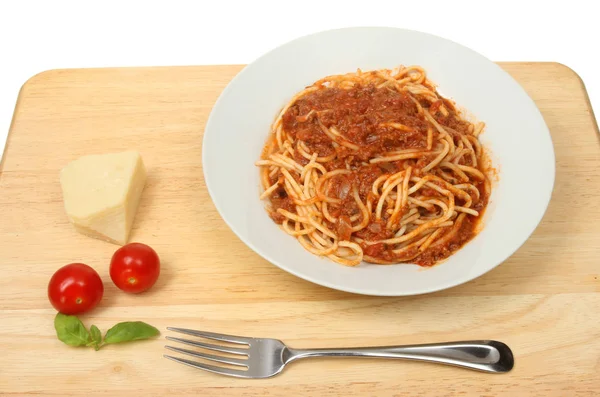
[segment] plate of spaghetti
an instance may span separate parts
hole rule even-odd
[[[244,242],[265,259],[295,275],[324,286],[361,294],[399,296],[431,292],[464,283],[494,268],[514,253],[537,227],[548,205],[554,182],[554,154],[550,134],[536,106],[519,85],[498,66],[473,51],[445,39],[418,32],[389,28],[351,28],[324,32],[301,38],[279,47],[249,65],[233,79],[214,106],[205,131],[203,146],[204,175],[210,195],[223,219]]]

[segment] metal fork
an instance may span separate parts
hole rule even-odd
[[[279,374],[288,363],[303,358],[328,356],[341,357],[362,357],[395,358],[433,362],[493,373],[502,373],[510,371],[514,364],[513,354],[509,347],[501,342],[490,340],[482,340],[398,346],[322,349],[291,349],[278,339],[252,338],[178,328],[167,327],[168,330],[215,341],[239,345],[240,347],[229,346],[167,336],[167,340],[178,342],[206,350],[240,356],[235,358],[170,346],[164,346],[170,350],[212,362],[226,364],[240,368],[238,369],[204,363],[167,355],[164,357],[189,366],[219,374],[244,378],[266,378]]]

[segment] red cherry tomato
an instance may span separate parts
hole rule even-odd
[[[101,278],[95,270],[89,266],[81,263],[72,263],[57,270],[50,280],[48,287],[48,297],[53,307],[61,313],[70,315],[82,313],[91,310],[99,303],[102,298],[104,290],[103,284]]]
[[[159,277],[160,271],[160,261],[156,252],[150,247],[144,244],[138,243],[130,243],[118,249],[114,254],[111,260],[110,267],[110,276],[112,280],[118,288],[126,292],[133,293],[139,293],[147,290],[153,286]]]

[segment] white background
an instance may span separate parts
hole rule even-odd
[[[450,0],[334,1],[321,0],[267,1],[256,0],[238,1],[100,1],[2,1],[0,5],[0,84],[0,152],[4,146],[19,89],[28,78],[46,69],[88,67],[220,64],[241,64],[250,62],[265,52],[296,37],[327,29],[352,26],[392,26],[428,32],[456,41],[495,61],[557,61],[569,66],[581,76],[589,92],[596,114],[600,113],[600,16],[596,11],[600,6],[596,0],[542,1],[513,0],[471,1]]]

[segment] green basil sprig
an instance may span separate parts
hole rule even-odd
[[[90,328],[90,342],[85,346],[92,346],[94,347],[96,351],[98,351],[102,343],[102,337],[101,332],[97,326],[93,325]]]
[[[93,347],[98,351],[103,345],[146,339],[157,336],[161,333],[156,328],[146,323],[139,321],[118,323],[107,331],[103,341],[100,329],[94,325],[91,326],[89,331],[81,321],[75,316],[58,313],[55,318],[54,323],[58,339],[64,343],[71,346],[82,346]]]
[[[81,321],[75,316],[71,316],[58,313],[54,320],[54,324],[59,340],[70,346],[85,346],[90,340],[90,334]]]
[[[159,335],[159,331],[154,327],[146,323],[139,321],[134,322],[123,322],[115,325],[107,331],[103,342],[106,344],[118,343],[130,341],[147,339]]]

